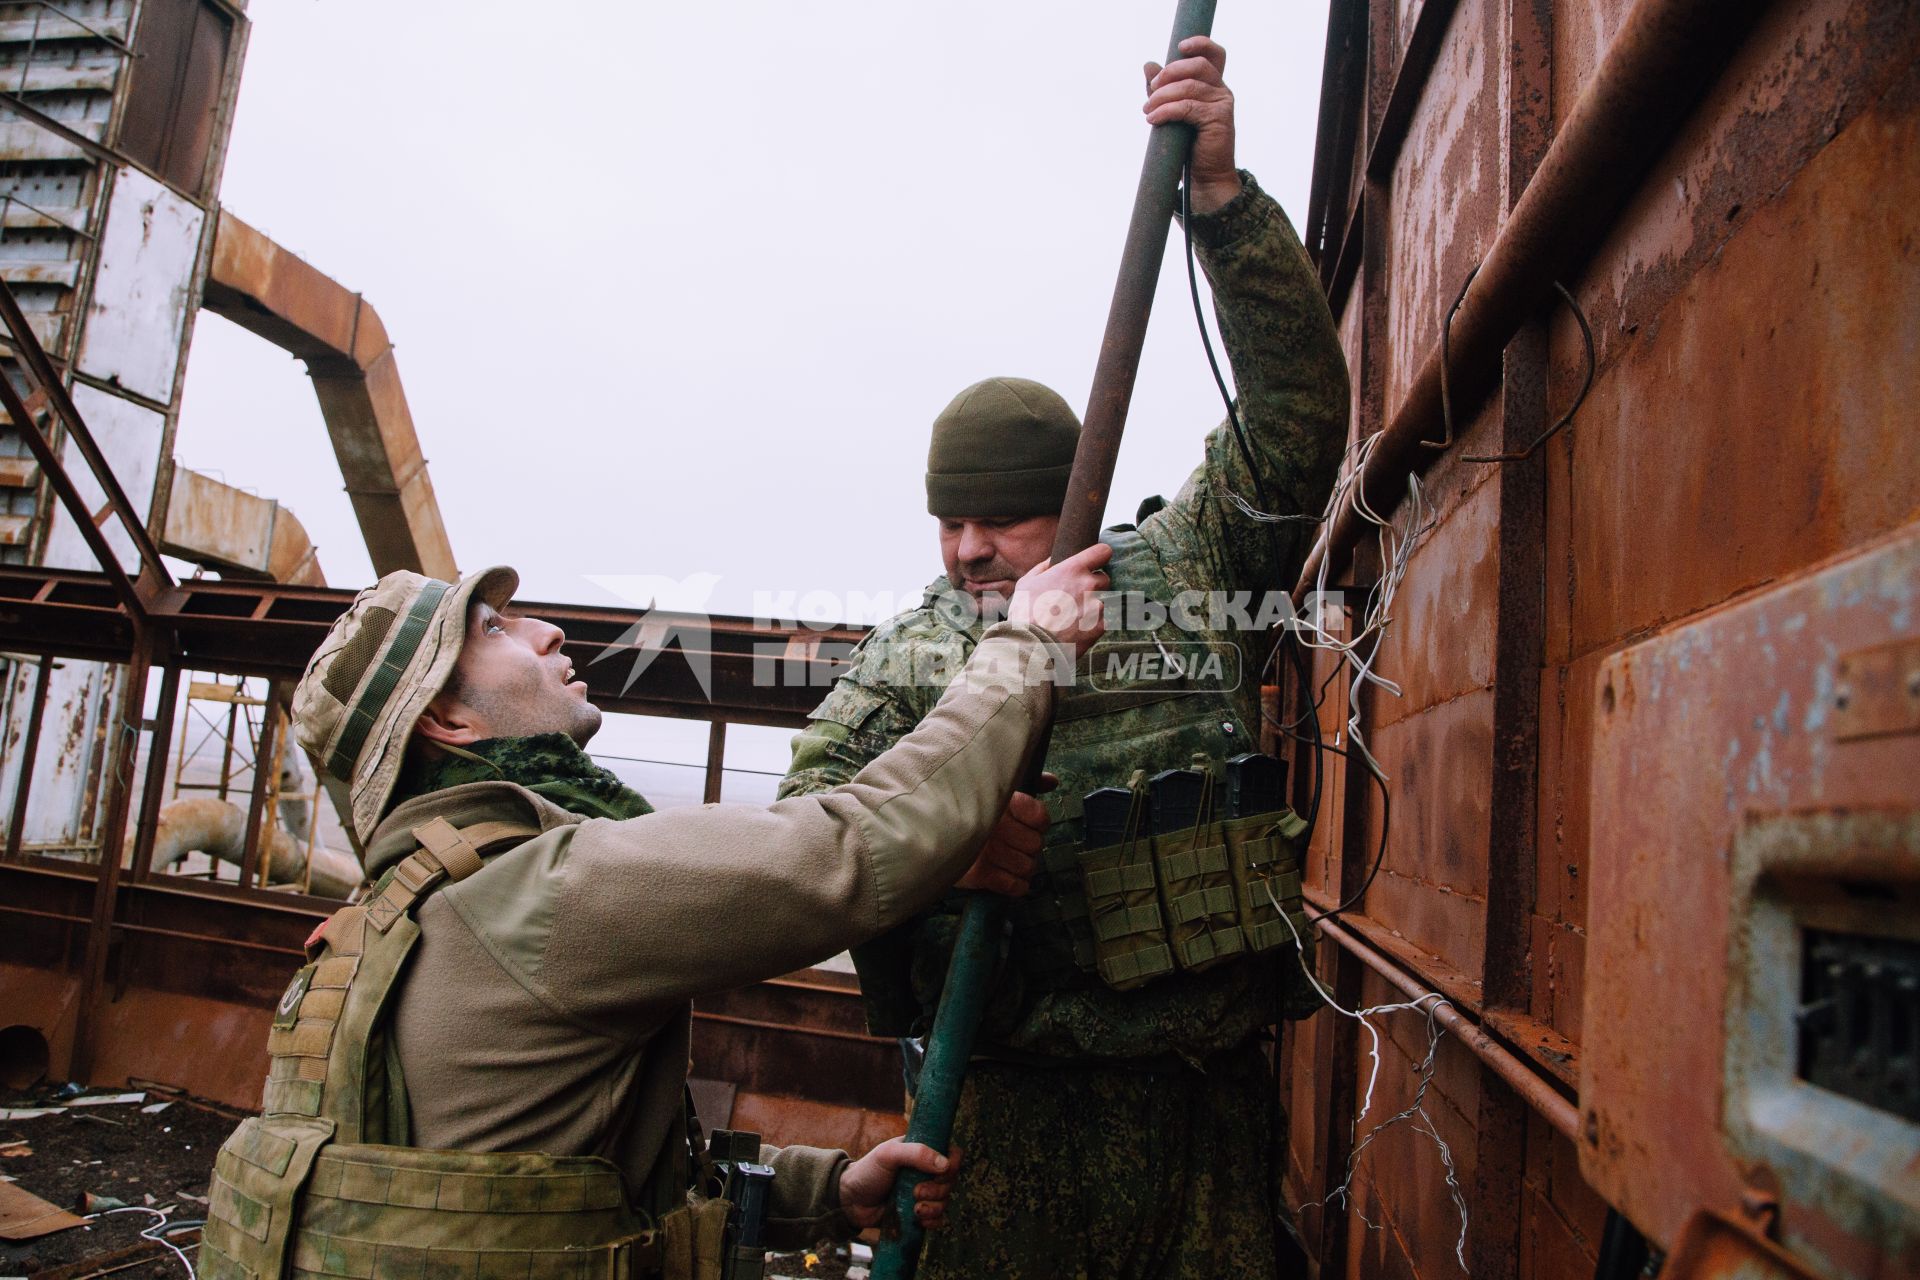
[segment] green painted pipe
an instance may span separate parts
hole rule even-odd
[[[1118,453],[1177,196],[1178,183],[1191,146],[1192,127],[1178,123],[1152,129],[1052,557],[1056,563],[1092,544],[1097,538]],[[915,1096],[906,1139],[948,1152],[964,1078],[997,959],[1005,919],[1006,899],[983,893],[968,896]],[[924,1233],[915,1216],[915,1191],[924,1176],[903,1171],[896,1184],[895,1203],[901,1231],[876,1249],[873,1280],[907,1280],[916,1273]],[[1217,0],[1179,0],[1166,62],[1177,60],[1182,40],[1210,33]],[[1047,743],[1042,740],[1023,790],[1036,795]]]

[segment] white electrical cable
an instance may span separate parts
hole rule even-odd
[[[158,1209],[146,1206],[128,1206],[104,1210],[89,1216],[97,1217],[109,1214],[138,1212],[152,1215],[159,1220],[140,1232],[141,1238],[162,1245],[173,1253],[185,1270],[189,1280],[194,1280],[194,1268],[184,1252],[164,1237],[165,1230],[170,1224],[169,1215]]]
[[[1382,436],[1377,433],[1353,444],[1320,522],[1328,530],[1349,493],[1356,516],[1377,529],[1382,573],[1370,587],[1357,621],[1344,639],[1328,631],[1315,617],[1300,614],[1295,621],[1303,646],[1332,653],[1352,668],[1346,732],[1350,747],[1384,787],[1390,779],[1369,749],[1362,729],[1358,693],[1369,682],[1396,697],[1403,696],[1398,684],[1380,675],[1373,667],[1392,621],[1392,607],[1418,541],[1437,524],[1417,476],[1408,475],[1404,529],[1373,509],[1364,496],[1364,477]],[[1382,1132],[1403,1121],[1432,1140],[1441,1157],[1447,1188],[1461,1220],[1455,1256],[1464,1274],[1468,1210],[1449,1148],[1423,1105],[1436,1070],[1438,1047],[1444,1033],[1436,1010],[1451,1003],[1438,992],[1426,992],[1411,1000],[1352,1010],[1342,1007],[1309,967],[1304,940],[1265,882],[1262,889],[1295,940],[1301,970],[1324,1003],[1342,1016],[1354,1019],[1368,1033],[1370,1064],[1362,1102],[1351,1128],[1355,1136],[1371,1111],[1381,1067],[1380,1032],[1371,1019],[1398,1011],[1420,1011],[1427,1018],[1428,1050],[1415,1071],[1418,1083],[1411,1105],[1370,1128],[1350,1149],[1344,1180],[1317,1204],[1323,1210],[1336,1199],[1371,1229],[1379,1229],[1351,1199],[1351,1187],[1361,1155]],[[1229,488],[1225,496],[1247,517],[1264,523],[1298,518],[1258,512]],[[1328,594],[1329,556],[1322,556],[1314,581],[1315,599],[1324,601]]]
[[[1380,1034],[1370,1018],[1394,1012],[1418,1010],[1427,1016],[1428,1050],[1414,1071],[1418,1082],[1412,1103],[1401,1111],[1375,1125],[1349,1149],[1343,1181],[1318,1202],[1298,1206],[1296,1213],[1316,1206],[1323,1209],[1337,1198],[1343,1208],[1350,1207],[1350,1188],[1361,1156],[1378,1135],[1401,1121],[1408,1121],[1415,1132],[1427,1134],[1440,1153],[1447,1187],[1461,1221],[1455,1255],[1464,1274],[1468,1271],[1464,1253],[1468,1227],[1468,1210],[1448,1145],[1441,1137],[1423,1104],[1436,1072],[1438,1047],[1445,1031],[1438,1021],[1437,1010],[1452,1003],[1438,992],[1425,992],[1412,1000],[1349,1010],[1339,1004],[1307,963],[1307,948],[1290,916],[1275,898],[1270,884],[1263,880],[1261,887],[1296,943],[1296,958],[1307,981],[1329,1008],[1358,1022],[1370,1038],[1370,1066],[1362,1105],[1351,1126],[1354,1134],[1370,1112],[1381,1066]],[[1355,1205],[1353,1210],[1372,1231],[1380,1229]]]
[[[1403,531],[1373,509],[1364,496],[1364,475],[1382,437],[1378,432],[1349,447],[1347,460],[1321,520],[1328,528],[1350,492],[1355,515],[1377,528],[1383,572],[1370,588],[1358,621],[1346,638],[1335,636],[1309,615],[1296,619],[1304,646],[1334,653],[1353,666],[1353,691],[1371,682],[1396,697],[1402,693],[1398,685],[1375,672],[1373,665],[1392,619],[1392,603],[1407,572],[1416,542],[1436,524],[1417,476],[1408,476],[1407,520]],[[1371,772],[1384,783],[1388,778],[1368,747],[1361,726],[1357,700],[1350,696],[1347,737]],[[1323,556],[1315,577],[1315,595],[1323,600],[1328,593],[1329,557]],[[1370,639],[1373,647],[1362,651]]]

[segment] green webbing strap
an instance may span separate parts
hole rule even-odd
[[[1269,950],[1293,942],[1295,931],[1303,939],[1310,937],[1310,927],[1301,908],[1301,878],[1296,868],[1256,880],[1249,885],[1246,906],[1250,919],[1264,914],[1269,917],[1247,928],[1250,945],[1257,951]],[[1275,908],[1276,902],[1284,906],[1285,914],[1294,922],[1291,930]]]
[[[1085,872],[1085,884],[1089,895],[1105,896],[1132,891],[1145,891],[1154,889],[1156,884],[1153,868],[1150,861]]]
[[[1181,960],[1187,967],[1195,967],[1215,959],[1240,954],[1246,949],[1246,943],[1243,932],[1239,926],[1217,932],[1202,933],[1178,945],[1177,949]]]
[[[1223,843],[1195,850],[1187,850],[1167,855],[1161,859],[1164,870],[1170,880],[1183,880],[1206,874],[1227,870],[1227,848]]]
[[[1275,835],[1269,834],[1246,842],[1245,847],[1245,860],[1250,867],[1264,866],[1277,860],[1279,855],[1280,842]]]
[[[449,583],[429,581],[412,604],[369,682],[347,718],[337,745],[328,762],[328,771],[340,778],[350,780],[353,766],[368,735],[418,650],[441,600],[450,588]]]
[[[1183,924],[1205,916],[1226,914],[1235,910],[1234,894],[1230,886],[1220,885],[1190,892],[1174,899],[1169,905],[1172,923]]]
[[[1112,983],[1117,984],[1155,976],[1173,970],[1173,961],[1169,947],[1163,943],[1152,946],[1107,957],[1100,962],[1102,976]]]
[[[1159,904],[1152,903],[1136,907],[1124,908],[1103,914],[1094,921],[1094,932],[1099,941],[1110,942],[1117,938],[1138,934],[1155,933],[1163,927]]]

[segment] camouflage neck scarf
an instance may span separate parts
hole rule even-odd
[[[449,748],[431,760],[411,759],[396,788],[395,802],[451,787],[480,781],[506,781],[520,785],[579,816],[625,819],[653,812],[653,808],[639,793],[626,786],[614,773],[596,764],[569,736],[556,732],[531,736],[488,739],[463,748]]]

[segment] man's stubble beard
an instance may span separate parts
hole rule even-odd
[[[498,737],[531,737],[539,734],[558,732],[566,735],[583,748],[598,731],[603,721],[603,713],[590,702],[577,699],[568,691],[537,679],[524,689],[468,696],[467,703],[495,728]]]

